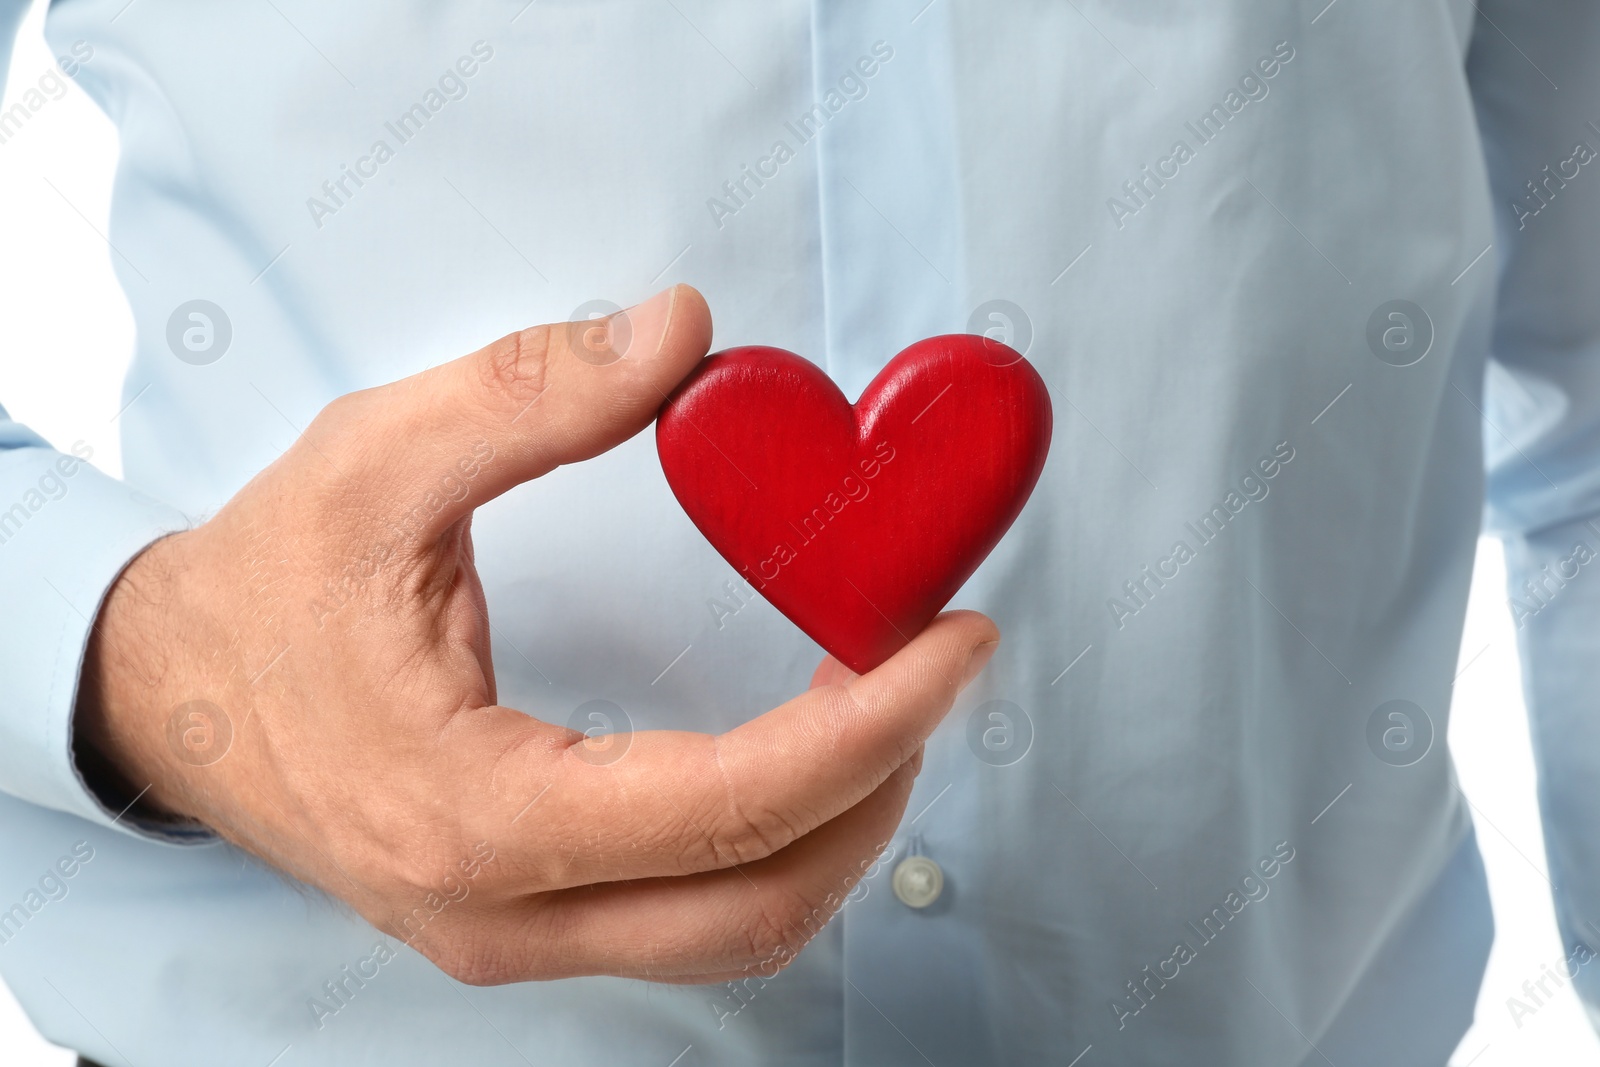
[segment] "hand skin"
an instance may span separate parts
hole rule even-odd
[[[606,451],[647,426],[666,395],[708,351],[712,320],[700,293],[680,285],[627,312],[632,334],[620,359],[595,358],[624,333],[613,321],[531,328],[408,379],[341,397],[321,412],[302,437],[203,525],[157,542],[134,560],[110,590],[91,640],[75,723],[79,765],[150,812],[202,824],[278,868],[345,901],[376,927],[412,945],[453,978],[478,985],[601,974],[674,982],[718,981],[789,961],[834,910],[896,831],[921,763],[922,744],[992,653],[999,633],[981,614],[945,613],[884,666],[859,677],[827,658],[806,693],[720,736],[678,731],[638,732],[615,761],[596,759],[582,734],[497,704],[484,595],[472,558],[471,510],[522,482]],[[196,699],[214,703],[233,731],[225,756],[201,767],[173,737],[175,709]],[[328,596],[361,577],[342,604]]]

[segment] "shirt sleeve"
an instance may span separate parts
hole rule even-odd
[[[1600,6],[1481,0],[1467,65],[1496,213],[1498,305],[1486,391],[1487,528],[1505,541],[1511,610],[1518,635],[1539,783],[1539,798],[1558,923],[1569,959],[1588,960],[1600,947],[1600,651],[1600,125]],[[1600,1020],[1600,971],[1587,966],[1573,980],[1593,1020]]]
[[[72,725],[80,675],[91,629],[107,590],[134,556],[156,539],[187,526],[186,517],[96,470],[88,461],[89,449],[82,445],[60,453],[0,408],[0,790],[22,799],[127,831],[180,841],[196,835],[181,828],[133,825],[135,819],[108,810],[87,786],[73,758]],[[0,82],[3,86],[16,30],[28,6],[24,0],[0,0]]]
[[[95,469],[88,461],[88,449],[79,442],[73,451],[58,452],[0,409],[0,788],[16,797],[124,830],[175,839],[191,836],[185,829],[133,825],[134,820],[108,810],[86,784],[73,758],[73,715],[87,643],[105,594],[131,559],[156,539],[188,526],[185,516]]]

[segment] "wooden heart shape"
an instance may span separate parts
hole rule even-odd
[[[858,673],[873,669],[901,648],[944,607],[992,550],[1021,511],[1041,473],[1051,438],[1052,412],[1046,387],[1034,368],[1016,351],[989,338],[966,334],[935,337],[915,343],[891,360],[853,406],[820,368],[792,353],[771,347],[736,348],[708,357],[668,400],[658,417],[656,435],[662,468],[677,499],[696,526],[750,585],[837,659]]]

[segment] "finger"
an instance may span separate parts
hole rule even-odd
[[[916,773],[903,764],[858,804],[773,855],[749,865],[687,876],[580,887],[557,894],[541,907],[541,918],[521,945],[513,945],[528,965],[555,972],[541,978],[601,974],[669,981],[725,975],[773,977],[826,925],[876,861],[904,814]]]
[[[847,683],[814,689],[722,736],[653,730],[610,741],[628,746],[614,762],[586,763],[592,752],[584,743],[557,742],[548,726],[522,720],[523,739],[483,738],[466,747],[472,752],[493,746],[504,752],[493,777],[502,801],[468,807],[495,813],[478,831],[508,843],[508,870],[525,863],[522,873],[542,889],[619,879],[684,874],[730,867],[771,855],[863,800],[915,754],[950,708],[958,690],[980,670],[999,638],[993,622],[975,612],[945,613],[884,665]],[[522,808],[539,794],[536,810],[506,830],[507,813]]]
[[[428,541],[479,505],[560,465],[581,461],[607,451],[647,426],[669,392],[704,356],[711,341],[711,315],[699,292],[681,284],[604,320],[536,326],[507,336],[474,353],[385,386],[348,395],[333,403],[315,428],[320,450],[333,457],[353,488],[384,521]]]
[[[854,680],[858,675],[830,655],[824,658],[814,673],[808,688],[813,689],[829,685],[840,685]]]

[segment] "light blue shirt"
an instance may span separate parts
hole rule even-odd
[[[1443,739],[1470,570],[1485,504],[1508,542],[1560,928],[1572,954],[1600,940],[1600,730],[1593,708],[1600,623],[1600,329],[1599,11],[1581,4],[1224,0],[1203,5],[1027,0],[513,1],[489,4],[60,0],[47,20],[50,43],[122,133],[110,242],[139,327],[122,425],[126,482],[59,455],[20,424],[0,426],[0,971],[44,1034],[109,1065],[704,1064],[1442,1064],[1468,1024],[1491,935],[1484,879]],[[674,280],[698,285],[715,311],[717,346],[769,343],[812,357],[853,396],[906,343],[941,331],[1001,331],[1044,375],[1057,411],[1054,449],[1027,511],[955,601],[994,616],[1006,640],[934,740],[892,853],[791,969],[726,987],[671,987],[600,978],[484,989],[461,987],[330,900],[225,845],[119,820],[87,791],[69,756],[73,701],[89,620],[124,562],[161,533],[204,520],[338,394],[400,377],[603,298],[627,305]],[[670,496],[647,433],[595,461],[560,470],[481,509],[475,527],[504,703],[559,722],[591,698],[615,702],[637,726],[723,731],[801,690],[820,651],[759,598],[749,600]],[[890,891],[894,868],[914,852],[940,865],[943,895],[918,911]],[[1578,991],[1600,1003],[1594,968],[1581,968]]]

